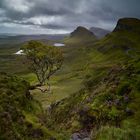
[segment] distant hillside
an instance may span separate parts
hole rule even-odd
[[[0,35],[0,45],[7,44],[13,44],[11,43],[16,44],[21,43],[31,40],[36,40],[51,41],[58,41],[62,40],[67,36],[69,35],[65,34],[51,35],[47,34],[49,35],[12,35],[14,36],[8,35]]]
[[[108,30],[107,30],[100,28],[95,27],[91,27],[89,30],[94,33],[97,38],[102,38],[109,33],[111,32]]]
[[[71,33],[69,37],[65,39],[65,42],[71,44],[72,43],[73,44],[77,44],[88,43],[92,41],[95,41],[96,40],[96,36],[93,34],[95,33],[93,33],[84,27],[80,26],[78,27]]]

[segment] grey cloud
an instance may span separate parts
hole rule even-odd
[[[75,27],[80,25],[88,27],[95,26],[100,26],[104,28],[111,29],[114,27],[118,19],[118,18],[127,17],[133,17],[140,18],[140,11],[139,7],[140,3],[140,0],[9,0],[11,1],[5,0],[0,0],[0,11],[4,11],[2,13],[0,12],[1,17],[0,24],[5,23],[11,24],[13,23],[19,25],[26,25],[39,26],[42,28],[44,28],[56,30],[73,30]],[[46,17],[45,21],[38,17]],[[51,16],[52,17],[57,20],[50,20]],[[17,7],[14,6],[12,2],[16,5],[17,3]],[[29,20],[33,18],[36,20]],[[56,17],[60,17],[60,19],[58,18]]]

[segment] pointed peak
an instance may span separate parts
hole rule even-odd
[[[81,36],[79,37],[86,36],[95,36],[91,31],[84,27],[80,26],[79,26],[71,33],[71,37],[76,37]]]

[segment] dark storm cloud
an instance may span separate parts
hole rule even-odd
[[[139,11],[140,0],[0,0],[0,28],[6,28],[7,25],[10,29],[10,27],[14,26],[15,30],[16,30],[16,26],[27,28],[29,29],[30,27],[34,28],[38,27],[47,29],[51,29],[57,32],[57,30],[61,31],[62,30],[68,31],[72,30],[78,26],[80,25],[88,27],[95,26],[104,27],[102,28],[112,29],[115,25],[118,19],[124,17],[133,17],[140,18],[140,9]]]

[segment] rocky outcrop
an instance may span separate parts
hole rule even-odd
[[[121,18],[123,19],[119,19],[117,25],[114,30],[114,32],[119,31],[121,30],[122,32],[123,30],[130,31],[140,31],[140,20],[135,18]]]

